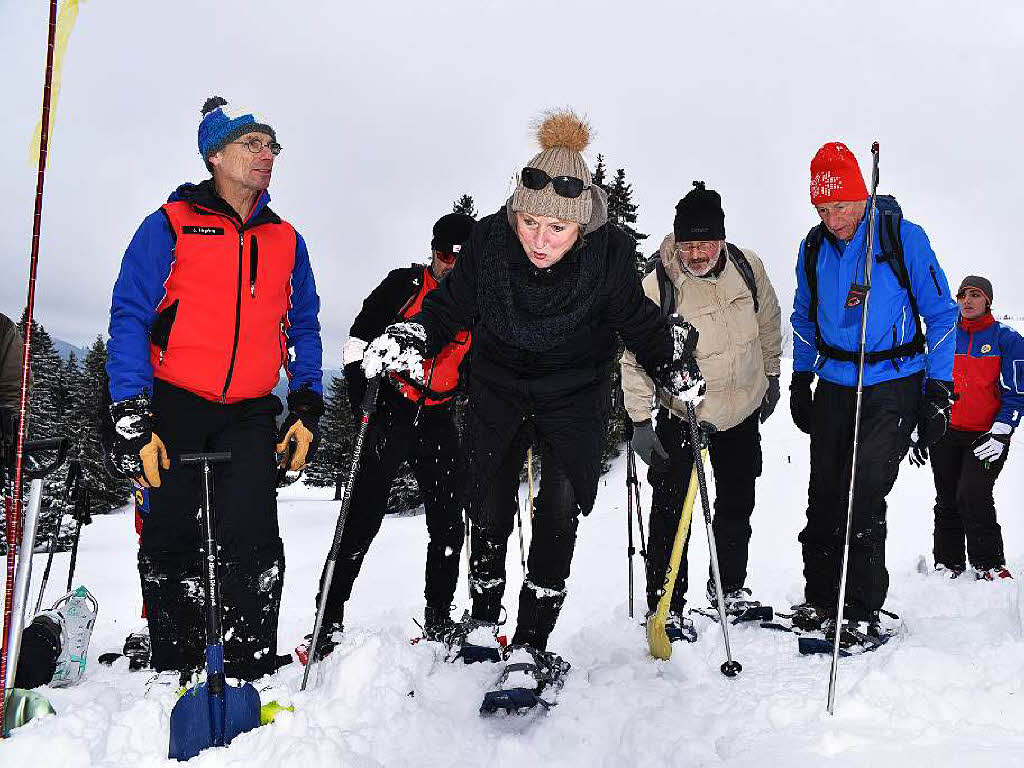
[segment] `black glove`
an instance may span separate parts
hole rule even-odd
[[[111,403],[109,407],[110,418],[113,425],[113,434],[110,448],[108,469],[112,468],[117,475],[126,478],[137,478],[144,475],[143,464],[140,455],[141,450],[150,444],[153,437],[154,420],[149,395],[145,392],[134,397]]]
[[[288,443],[294,440],[296,444],[297,464],[293,469],[299,469],[314,458],[320,439],[318,423],[324,411],[324,404],[322,396],[318,394],[307,384],[289,393],[287,400],[289,412],[278,433],[278,445],[279,453],[283,444],[283,453],[291,452]],[[305,427],[306,432],[293,427],[299,422]],[[286,460],[289,470],[292,457],[287,455]]]
[[[951,418],[953,383],[949,381],[943,381],[927,377],[924,384],[924,392],[918,418],[917,431],[918,436],[917,444],[923,448],[928,448],[936,444],[946,432]]]
[[[764,396],[760,409],[760,415],[759,419],[762,424],[772,415],[780,398],[780,390],[779,375],[768,375],[768,388]]]
[[[912,465],[917,467],[924,466],[928,461],[928,448],[921,446],[916,443],[912,443],[911,449],[909,455],[909,461]]]
[[[362,364],[359,360],[350,363],[344,367],[343,374],[350,406],[357,423],[362,416],[361,405],[368,385],[368,381],[362,369]]]
[[[631,441],[631,445],[636,455],[656,473],[661,473],[667,471],[669,462],[669,457],[654,430],[651,419],[633,423],[633,435]]]
[[[811,431],[812,413],[812,396],[811,385],[814,379],[814,373],[807,371],[793,373],[790,386],[790,408],[793,421],[800,431],[809,435]]]

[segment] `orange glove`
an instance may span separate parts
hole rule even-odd
[[[288,429],[281,440],[275,448],[277,453],[283,455],[279,467],[285,468],[289,471],[298,471],[304,468],[309,450],[314,438],[314,434],[300,420],[296,420]],[[289,458],[288,450],[289,444],[293,439],[296,444],[295,449],[291,453]]]
[[[159,488],[161,484],[159,469],[169,470],[170,466],[169,456],[166,447],[155,431],[151,437],[150,442],[140,450],[139,454],[142,464],[143,474],[134,479],[145,488]]]

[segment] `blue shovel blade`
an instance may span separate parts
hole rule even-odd
[[[203,682],[187,690],[176,703],[171,712],[170,727],[169,757],[181,761],[189,760],[207,747],[228,745],[236,735],[255,729],[260,725],[260,698],[255,688],[249,682],[239,686],[224,685],[223,699],[211,693],[208,684]]]

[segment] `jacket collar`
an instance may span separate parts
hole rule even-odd
[[[959,327],[963,330],[969,332],[975,332],[986,329],[995,323],[994,318],[990,311],[974,319],[966,319],[961,316],[959,320]]]
[[[280,217],[269,208],[270,194],[265,190],[260,193],[247,219],[243,222],[236,211],[218,194],[212,178],[196,184],[186,183],[181,185],[169,195],[168,202],[183,201],[225,216],[245,227],[268,223],[281,223]]]

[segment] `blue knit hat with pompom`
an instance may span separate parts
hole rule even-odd
[[[258,114],[248,109],[232,107],[223,97],[214,96],[207,99],[202,108],[203,117],[198,129],[198,147],[200,155],[205,159],[219,151],[228,143],[249,132],[256,131],[268,134],[276,142],[276,134],[273,128]]]

